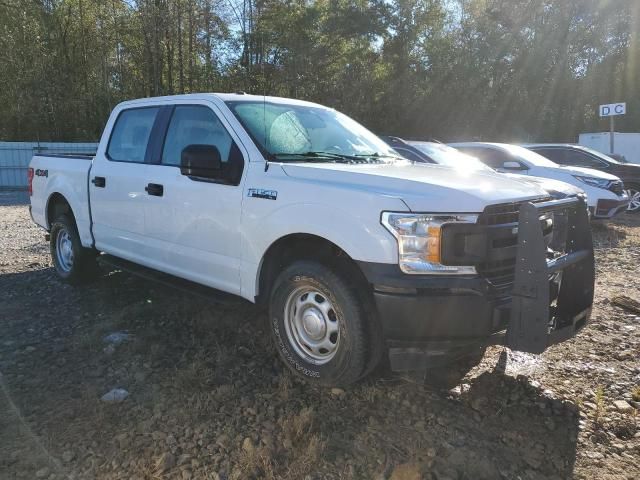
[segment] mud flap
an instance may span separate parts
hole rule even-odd
[[[553,342],[552,337],[572,335],[586,318],[593,302],[595,274],[592,238],[585,202],[581,197],[537,203],[525,203],[520,206],[518,233],[518,243],[511,313],[506,335],[506,345],[512,349],[532,353],[541,353]],[[564,210],[566,218],[566,252],[561,257],[548,261],[546,257],[546,247],[539,218],[543,213]],[[560,270],[562,275],[556,306],[551,307],[549,275]]]

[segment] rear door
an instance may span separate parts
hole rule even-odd
[[[145,210],[146,223],[145,227],[146,249],[152,263],[155,268],[193,281],[236,294],[240,293],[240,267],[241,245],[240,226],[242,199],[241,180],[247,154],[224,118],[211,102],[195,102],[174,104],[167,118],[166,134],[158,136],[159,142],[153,149],[153,158],[148,171],[146,182],[155,186],[155,194],[149,195]],[[189,145],[213,145],[220,151],[222,166],[219,179],[203,179],[181,175],[180,162],[182,150]]]
[[[90,203],[93,226],[92,230],[97,248],[108,253],[134,261],[141,262],[145,255],[145,236],[144,205],[147,200],[145,189],[147,176],[147,151],[153,128],[161,107],[148,107],[124,108],[118,113],[111,129],[111,133],[106,147],[98,150],[89,178]]]

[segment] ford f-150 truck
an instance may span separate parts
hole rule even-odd
[[[582,198],[552,199],[541,188],[490,172],[463,172],[436,165],[416,164],[401,158],[376,136],[340,112],[315,104],[296,100],[240,94],[194,94],[127,101],[117,106],[109,117],[95,157],[35,155],[28,169],[32,219],[49,232],[52,261],[60,278],[78,284],[95,273],[98,261],[200,287],[209,287],[267,306],[269,327],[278,353],[295,374],[324,385],[347,385],[365,376],[385,358],[393,371],[425,371],[430,379],[449,379],[479,361],[487,345],[504,344],[515,350],[539,353],[551,345],[568,339],[588,322],[594,293],[594,259],[586,207]]]

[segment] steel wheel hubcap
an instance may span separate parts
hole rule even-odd
[[[302,287],[293,291],[289,296],[286,302],[284,323],[288,341],[297,354],[309,362],[318,365],[327,363],[334,357],[338,349],[340,334],[338,318],[335,310],[331,302],[326,295],[312,288]]]
[[[629,201],[628,211],[635,211],[639,209],[640,209],[640,191],[639,191],[635,189],[627,189],[629,190],[625,190],[625,192],[629,198],[630,202]]]
[[[63,271],[68,272],[72,269],[74,257],[73,250],[73,246],[70,235],[66,229],[62,229],[58,231],[56,239],[56,254],[59,266]]]

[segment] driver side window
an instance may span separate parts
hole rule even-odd
[[[242,173],[244,162],[242,155],[238,147],[220,120],[210,108],[198,105],[178,105],[174,109],[167,131],[163,148],[161,164],[169,166],[180,166],[182,153],[186,146],[199,145],[215,146],[220,154],[221,167],[220,179],[234,185],[238,184]]]
[[[484,163],[490,167],[494,169],[503,169],[506,162],[513,162],[514,160],[511,156],[504,152],[503,151],[491,148],[485,148],[481,149],[478,149],[471,154],[477,157]]]

